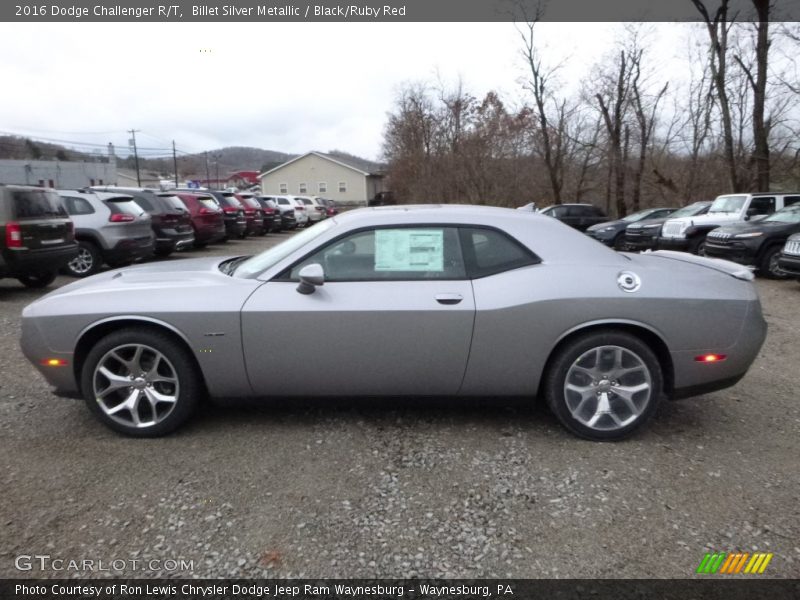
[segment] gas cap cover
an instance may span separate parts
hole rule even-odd
[[[617,280],[618,285],[622,291],[630,293],[638,291],[641,286],[641,278],[636,274],[629,271],[623,271],[619,273]]]

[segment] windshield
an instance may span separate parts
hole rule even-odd
[[[704,203],[693,203],[678,210],[671,214],[669,218],[677,218],[696,215],[700,211],[705,207]]]
[[[627,216],[620,220],[631,223],[641,220],[645,218],[654,211],[652,210],[643,210],[645,211],[640,211]]]
[[[746,196],[720,196],[714,200],[709,210],[709,213],[735,213],[741,211],[742,208],[746,200]]]
[[[253,277],[273,266],[286,257],[330,229],[335,225],[335,219],[327,219],[310,229],[306,229],[283,242],[251,258],[239,265],[233,273],[233,276],[244,278]]]
[[[767,222],[800,223],[800,204],[795,204],[778,211],[767,217],[762,221]]]

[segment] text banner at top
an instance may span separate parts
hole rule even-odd
[[[614,22],[627,21],[677,22],[702,20],[701,14],[690,0],[378,0],[362,2],[333,2],[329,0],[297,1],[230,0],[226,2],[206,2],[175,0],[124,0],[101,2],[89,0],[58,0],[46,2],[12,2],[0,2],[0,21],[9,22],[301,22],[497,22],[533,20],[536,16],[539,20],[558,22]],[[796,0],[774,0],[771,21],[800,21],[800,3]],[[730,0],[725,20],[753,20],[754,13],[751,0]],[[711,18],[715,16],[720,0],[704,0]]]

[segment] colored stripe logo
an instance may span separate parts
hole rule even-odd
[[[773,553],[765,553],[757,552],[752,554],[739,552],[733,553],[717,552],[719,553],[706,553],[696,571],[699,574],[763,574],[773,557]]]

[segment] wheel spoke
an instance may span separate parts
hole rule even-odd
[[[108,380],[108,386],[97,394],[98,398],[103,398],[109,393],[116,390],[130,386],[131,382],[129,378],[114,373],[104,366],[103,366],[98,369],[98,373],[100,374]]]
[[[143,391],[148,398],[154,407],[157,402],[172,403],[176,403],[176,397],[174,396],[164,394],[157,391],[153,388],[147,388]]]
[[[649,389],[651,387],[647,382],[632,386],[615,386],[611,388],[614,393],[625,400],[632,401],[635,394]]]

